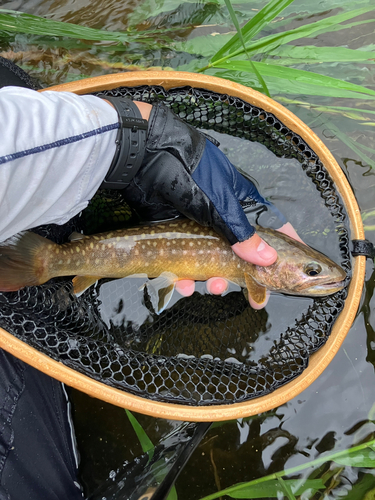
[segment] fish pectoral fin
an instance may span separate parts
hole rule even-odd
[[[147,289],[153,307],[157,314],[161,314],[165,310],[169,303],[171,299],[178,277],[172,273],[168,272],[163,272],[160,276],[149,281],[145,285]]]
[[[85,238],[85,235],[74,231],[75,232],[72,232],[68,238],[70,242],[71,242],[83,239]]]
[[[252,297],[251,298],[256,304],[261,305],[266,301],[267,297],[267,291],[266,287],[257,283],[251,275],[245,273],[245,278],[246,286],[248,294],[248,298]]]
[[[94,276],[75,276],[72,281],[73,283],[73,291],[76,296],[80,296],[83,292],[98,281],[102,277]]]

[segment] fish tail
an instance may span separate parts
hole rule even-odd
[[[46,274],[46,257],[51,247],[57,244],[32,232],[22,232],[8,239],[0,245],[0,291],[6,292],[18,290],[26,286],[32,286],[42,284],[52,277]]]

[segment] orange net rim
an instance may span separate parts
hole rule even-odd
[[[325,345],[310,357],[309,365],[300,376],[269,394],[243,403],[198,407],[152,401],[108,386],[74,370],[38,351],[0,327],[0,347],[39,370],[64,383],[91,396],[123,408],[155,417],[187,421],[220,421],[241,418],[261,413],[275,408],[294,398],[316,380],[334,358],[351,327],[358,309],[364,283],[366,258],[361,256],[353,259],[352,277],[344,307],[333,327],[329,338]],[[42,90],[64,91],[83,94],[112,89],[122,86],[134,87],[142,85],[157,85],[167,89],[188,86],[205,89],[221,94],[226,94],[238,98],[273,114],[286,126],[303,138],[318,156],[329,173],[341,196],[349,218],[352,239],[364,239],[364,233],[360,211],[353,192],[342,170],[326,146],[305,123],[277,102],[252,89],[236,83],[215,77],[191,73],[167,71],[140,71],[101,76],[55,86]]]

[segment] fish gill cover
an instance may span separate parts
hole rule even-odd
[[[77,298],[72,293],[71,279],[58,278],[38,287],[27,287],[19,291],[0,294],[0,326],[33,347],[79,372],[108,385],[153,400],[191,405],[213,405],[242,402],[271,392],[302,373],[308,364],[309,356],[325,343],[346,299],[346,288],[330,296],[309,300],[301,313],[301,305],[290,309],[296,318],[289,324],[280,319],[276,323],[277,335],[269,336],[269,317],[265,310],[253,311],[242,293],[235,292],[219,297],[196,293],[191,297],[175,302],[160,315],[153,311],[147,292],[137,280],[102,281]],[[322,221],[329,219],[339,247],[340,264],[346,272],[350,273],[349,242],[345,211],[331,179],[317,156],[300,137],[283,125],[274,115],[236,98],[199,89],[181,88],[166,91],[160,87],[143,86],[134,88],[120,88],[100,93],[107,95],[125,95],[148,102],[162,101],[187,122],[196,127],[263,144],[277,157],[297,160],[305,181],[297,187],[303,200],[308,190],[318,193],[319,200],[309,221],[311,234],[320,230]],[[118,228],[134,220],[120,193],[100,191],[82,214],[63,226],[50,225],[37,228],[36,232],[58,243],[65,242],[73,231],[82,231],[87,234]],[[260,338],[268,338],[267,349],[257,347]]]

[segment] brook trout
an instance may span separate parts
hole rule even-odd
[[[158,295],[158,311],[162,310],[170,298],[175,282],[180,279],[191,279],[203,282],[211,277],[221,276],[247,289],[249,294],[256,303],[262,304],[266,297],[266,290],[295,295],[320,296],[332,294],[344,287],[346,275],[342,268],[321,253],[274,230],[257,227],[258,235],[277,250],[278,258],[273,265],[266,267],[257,266],[244,261],[235,255],[227,241],[210,229],[188,220],[178,220],[146,226],[120,230],[89,236],[74,233],[72,242],[60,245],[30,232],[21,233],[9,239],[0,246],[0,291],[14,291],[26,286],[39,285],[54,277],[75,275],[73,281],[75,294],[79,294],[101,278],[120,278],[128,276],[147,276],[152,279],[147,284]]]

